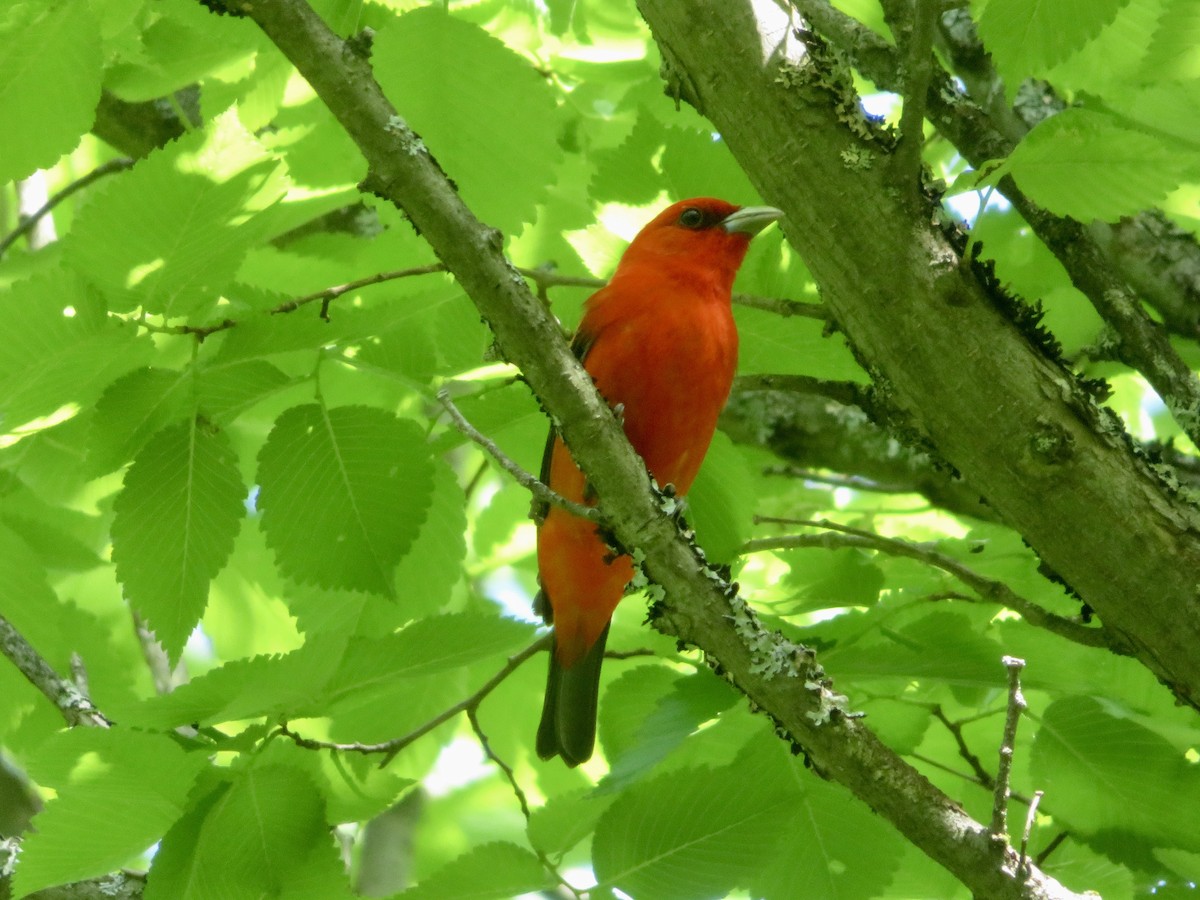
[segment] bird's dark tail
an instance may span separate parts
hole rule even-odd
[[[561,666],[552,646],[543,710],[537,736],[536,748],[539,756],[547,760],[560,755],[569,767],[574,767],[591,758],[595,743],[600,673],[609,629],[607,625],[596,642],[581,659],[568,668]]]

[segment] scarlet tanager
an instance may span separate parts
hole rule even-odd
[[[672,204],[647,224],[628,246],[609,284],[588,298],[572,347],[607,402],[620,410],[626,435],[660,485],[672,484],[678,496],[689,490],[712,439],[719,414],[729,394],[737,361],[737,334],[731,308],[732,283],[753,236],[783,214],[772,207],[739,207],[713,198],[696,198]],[[594,748],[600,671],[611,617],[634,573],[631,559],[609,550],[592,522],[552,506],[539,527],[537,548],[541,588],[537,606],[555,630],[537,749],[543,760],[559,756],[572,768],[590,758]],[[578,503],[595,504],[595,499],[561,438],[551,430],[543,463],[541,480],[559,494]]]

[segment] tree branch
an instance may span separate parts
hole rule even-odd
[[[0,650],[32,685],[38,689],[61,713],[68,726],[88,726],[107,727],[111,724],[93,704],[87,695],[71,680],[59,676],[49,664],[4,616],[0,615]]]
[[[513,461],[491,440],[474,428],[453,402],[446,387],[438,390],[437,399],[449,415],[456,428],[488,453],[506,471],[540,503],[558,506],[583,519],[596,522],[602,522],[599,510],[570,500],[556,493]]]
[[[763,57],[764,33],[773,33],[776,22],[758,22],[758,10],[775,10],[764,0],[717,8],[716,0],[695,0],[685,11],[660,0],[639,0],[657,40],[675,68],[686,70],[701,105],[764,199],[787,212],[783,228],[816,280],[826,303],[889,404],[908,415],[908,436],[933,446],[1100,616],[1106,627],[1184,702],[1200,710],[1200,609],[1193,574],[1200,566],[1200,513],[1133,450],[1122,430],[1061,365],[1043,353],[1035,336],[1021,330],[1002,311],[1013,304],[983,272],[962,265],[961,246],[935,224],[937,204],[918,217],[888,190],[886,166],[849,169],[844,154],[848,142],[864,143],[863,125],[845,123],[846,97],[817,71],[801,81],[779,78],[780,65]],[[685,24],[699,14],[712,24],[701,32]],[[886,154],[886,140],[864,149]]]
[[[68,185],[47,199],[45,203],[35,211],[22,219],[21,223],[11,232],[0,240],[0,258],[19,239],[33,230],[41,219],[48,214],[59,204],[74,194],[107,175],[127,170],[135,163],[133,159],[116,159],[105,163]]]
[[[292,61],[351,135],[369,163],[366,187],[400,206],[459,280],[493,330],[503,354],[522,369],[525,378],[557,420],[562,434],[600,497],[600,505],[622,545],[642,549],[648,574],[664,588],[668,599],[656,625],[703,648],[760,707],[769,711],[821,770],[845,784],[981,895],[993,897],[1066,897],[1071,895],[1035,868],[1022,886],[985,860],[987,831],[883,745],[858,719],[839,713],[839,698],[829,690],[811,655],[764,632],[727,584],[704,565],[651,490],[646,470],[544,309],[502,255],[502,235],[478,222],[461,202],[426,149],[382,95],[365,62],[342,43],[305,4],[283,0],[261,0],[243,8]],[[698,10],[677,8],[692,32],[699,11],[714,33],[720,32],[726,10]],[[739,69],[723,39],[711,62]],[[646,3],[642,10],[656,27],[656,10]],[[744,21],[744,11],[735,10],[733,20]]]
[[[1121,655],[1128,655],[1128,649],[1102,628],[1093,628],[1052,613],[1017,594],[1003,582],[986,578],[951,557],[925,546],[887,537],[826,520],[812,521],[756,517],[754,522],[803,525],[836,531],[842,534],[798,535],[753,539],[742,546],[743,553],[804,547],[823,547],[829,549],[852,547],[875,550],[889,555],[913,559],[948,573],[970,588],[983,600],[999,604],[1017,612],[1028,622],[1081,645],[1105,649]]]
[[[1007,175],[998,185],[1043,242],[1060,260],[1074,285],[1086,296],[1119,337],[1120,359],[1143,374],[1168,407],[1180,428],[1200,447],[1200,381],[1170,343],[1166,331],[1149,317],[1129,285],[1130,281],[1115,265],[1082,223],[1047,212],[1029,200]],[[926,94],[930,117],[973,167],[1009,155],[1027,128],[1014,116],[1005,114],[1001,131],[985,111],[962,96],[948,74],[937,66]],[[899,53],[845,14],[833,10],[826,0],[792,0],[817,31],[851,56],[851,63],[882,89],[897,91],[905,87]],[[1003,100],[1003,90],[996,91],[994,78],[981,101],[994,111]],[[897,0],[887,0],[893,20],[905,6]]]

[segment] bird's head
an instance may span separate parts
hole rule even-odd
[[[671,266],[679,262],[696,272],[706,270],[717,276],[727,277],[730,284],[745,255],[751,238],[768,225],[782,217],[781,210],[764,206],[740,207],[716,198],[694,198],[673,203],[645,225],[631,243],[621,261],[618,271],[632,265]]]

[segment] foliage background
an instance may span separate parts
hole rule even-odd
[[[185,0],[8,3],[0,20],[0,224],[8,235],[38,194],[79,187],[0,258],[0,613],[61,676],[76,670],[112,728],[64,727],[63,716],[13,665],[0,665],[1,824],[21,851],[7,889],[16,897],[132,867],[122,889],[151,898],[567,895],[591,886],[639,897],[966,897],[971,893],[841,786],[819,779],[699,656],[646,626],[643,598],[626,600],[614,625],[599,722],[602,754],[576,772],[531,754],[544,674],[528,600],[536,588],[527,494],[448,422],[436,392],[448,386],[466,417],[526,470],[537,471],[548,422],[536,399],[500,359],[474,306],[398,209],[359,189],[367,165],[338,122],[255,24]],[[756,240],[737,284],[742,378],[686,514],[708,559],[728,566],[764,622],[809,646],[868,727],[980,821],[988,822],[1007,693],[1002,655],[1022,657],[1028,713],[1015,741],[1013,827],[1019,841],[1030,797],[1041,790],[1028,853],[1067,887],[1115,896],[1192,896],[1200,873],[1200,726],[1137,660],[1080,642],[1080,602],[1039,570],[1039,557],[923,448],[910,448],[869,421],[869,377],[821,305],[810,271],[775,228]],[[664,95],[658,51],[636,7],[624,2],[324,3],[315,8],[344,37],[370,30],[375,77],[480,219],[504,231],[506,248],[569,331],[590,288],[561,282],[608,275],[628,238],[664,202],[696,194],[761,200],[709,121]],[[961,219],[1005,286],[1045,308],[1043,322],[1081,375],[1109,380],[1108,406],[1187,490],[1196,419],[1113,351],[1112,329],[994,184],[1007,173],[1038,208],[1080,220],[1155,276],[1195,251],[1200,14],[1185,0],[1115,0],[1083,5],[994,0],[969,5],[994,66],[986,113],[1044,117],[1005,159],[977,171],[932,124],[921,149],[933,175],[950,185],[943,216]],[[1196,366],[1197,280],[1189,310],[1154,308],[1183,363]],[[1109,224],[1155,206],[1161,243],[1123,252]],[[778,539],[824,518],[871,533],[857,544],[836,531],[783,546]],[[939,33],[938,53],[973,90],[982,76],[955,57],[955,10]],[[884,8],[849,0],[836,7],[890,39]],[[897,123],[901,103],[857,73],[871,110]],[[385,767],[361,746],[414,735]],[[1076,629],[1031,624],[1031,606]]]

